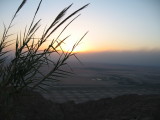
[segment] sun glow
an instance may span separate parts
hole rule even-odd
[[[62,46],[62,48],[64,52],[68,52],[72,51],[72,48],[74,53],[75,52],[83,52],[87,51],[87,47],[86,49],[85,44],[81,43],[80,42],[73,50],[74,45],[77,43],[72,41],[69,41],[65,42]]]

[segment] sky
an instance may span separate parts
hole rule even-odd
[[[41,23],[43,28],[54,20],[55,16],[64,8],[72,3],[73,5],[66,15],[68,15],[75,10],[88,3],[91,3],[87,8],[80,12],[81,16],[75,21],[71,25],[63,35],[71,35],[70,39],[67,42],[67,47],[64,49],[69,49],[68,46],[72,46],[74,42],[79,40],[83,36],[86,31],[90,31],[80,44],[76,51],[81,53],[88,54],[93,57],[88,58],[88,60],[97,60],[99,57],[99,61],[103,62],[107,61],[112,63],[114,61],[114,63],[122,63],[127,60],[129,64],[137,63],[138,64],[144,63],[150,65],[160,65],[160,30],[160,0],[53,0],[43,0],[40,10],[36,19],[42,19]],[[19,28],[23,28],[30,22],[39,0],[28,0],[26,4],[16,18],[11,32],[17,33],[20,32]],[[0,28],[4,27],[3,26],[3,22],[7,25],[22,0],[0,0]],[[2,33],[2,28],[0,32]]]

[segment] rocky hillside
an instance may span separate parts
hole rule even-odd
[[[160,120],[160,95],[125,95],[114,98],[108,98],[102,99],[95,101],[90,101],[83,103],[76,104],[72,101],[71,101],[64,103],[55,103],[51,101],[44,99],[40,94],[36,93],[30,93],[29,95],[25,95],[14,98],[14,99],[9,106],[9,108],[4,108],[2,104],[0,104],[0,120],[10,119],[11,117],[11,120]],[[6,111],[8,112],[3,112]]]

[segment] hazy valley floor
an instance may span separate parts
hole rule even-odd
[[[160,87],[158,86],[146,86],[128,87],[114,87],[96,86],[90,86],[78,85],[80,86],[72,85],[64,85],[62,86],[57,86],[51,89],[46,93],[47,92],[43,92],[42,94],[45,98],[54,101],[52,102],[63,103],[69,101],[73,101],[77,103],[80,103],[92,100],[96,100],[104,98],[114,98],[118,96],[125,95],[133,94],[144,95],[151,95],[149,94],[156,95],[160,95]]]
[[[135,94],[143,95],[156,94],[160,94],[160,68],[158,67],[135,66],[123,65],[119,65],[97,64],[93,64],[89,63],[91,64],[86,64],[83,66],[74,66],[73,64],[74,75],[66,78],[53,85],[53,87],[49,88],[48,93],[42,93],[44,97],[53,101],[61,103],[63,102],[70,101],[75,101],[76,103],[85,102],[91,100],[98,100],[98,99],[111,97],[112,98],[122,95]]]

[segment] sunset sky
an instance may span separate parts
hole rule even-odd
[[[50,24],[55,17],[62,9],[66,7],[72,3],[74,3],[71,9],[66,13],[69,14],[75,10],[88,3],[91,3],[87,8],[80,12],[81,16],[69,27],[64,35],[71,35],[70,41],[68,39],[68,46],[74,44],[69,42],[72,41],[77,41],[86,31],[90,31],[81,43],[77,51],[90,52],[134,52],[140,51],[143,52],[147,52],[150,54],[155,51],[160,51],[160,0],[43,0],[42,5],[38,14],[37,19],[42,19],[41,24],[42,24],[42,28]],[[20,28],[24,29],[23,28],[29,23],[38,4],[39,0],[28,0],[26,4],[17,17],[14,23],[14,28],[10,31],[14,31],[16,33],[20,32]],[[0,0],[0,28],[1,28],[0,32],[2,33],[3,21],[7,25],[22,0]]]

